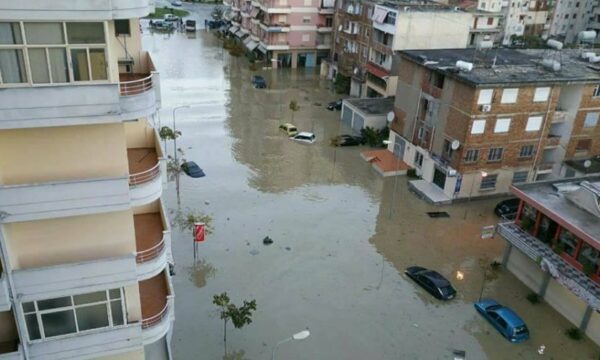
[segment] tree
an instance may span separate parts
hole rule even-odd
[[[218,21],[223,19],[224,13],[224,9],[222,6],[218,5],[214,7],[211,13],[211,17],[214,18],[212,19]]]
[[[186,162],[183,150],[179,148],[180,149],[175,150],[181,155],[176,159],[171,156],[167,156],[168,160],[167,161],[167,172],[169,180],[175,180],[176,186],[177,202],[179,206],[180,202],[180,189],[179,185],[180,179],[180,175],[182,171],[182,164]]]
[[[299,105],[298,105],[296,100],[291,100],[289,104],[289,108],[292,112],[292,124],[294,120],[294,113],[300,109]]]
[[[169,140],[174,140],[182,135],[181,131],[177,130],[174,130],[167,126],[162,126],[159,132],[159,137],[163,140],[165,149],[166,151],[166,141]],[[175,152],[178,149],[174,149]]]
[[[224,322],[224,348],[225,356],[227,353],[227,322],[231,320],[235,328],[240,328],[252,322],[251,315],[252,317],[252,312],[256,310],[256,302],[254,299],[248,302],[245,299],[242,306],[238,307],[234,304],[230,304],[230,299],[226,291],[224,293],[213,295],[213,303],[220,308],[220,317]]]

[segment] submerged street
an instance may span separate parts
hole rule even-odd
[[[208,174],[203,178],[180,177],[181,212],[201,212],[211,217],[213,231],[199,247],[199,258],[194,262],[191,233],[172,225],[176,319],[173,337],[173,354],[176,359],[223,359],[223,325],[212,296],[227,291],[235,305],[255,298],[258,305],[251,324],[239,330],[228,324],[228,359],[270,359],[274,344],[306,328],[312,333],[306,340],[283,343],[277,350],[277,359],[451,359],[453,349],[466,351],[467,359],[530,359],[536,357],[555,359],[597,359],[600,350],[588,340],[575,342],[563,333],[572,325],[544,303],[533,305],[525,299],[530,290],[504,269],[495,270],[484,284],[481,264],[501,260],[504,242],[499,238],[480,240],[481,227],[498,222],[492,210],[498,199],[456,204],[444,207],[431,206],[409,192],[406,177],[382,179],[358,154],[368,147],[333,148],[329,140],[336,135],[350,133],[339,121],[340,112],[326,111],[325,104],[338,98],[329,82],[319,77],[316,69],[259,70],[269,85],[267,90],[254,89],[249,81],[253,74],[245,57],[230,57],[215,35],[200,29],[196,35],[151,33],[144,27],[143,42],[160,72],[162,97],[160,125],[172,127],[174,106],[190,105],[177,111],[176,128],[183,133],[176,145],[184,151],[183,158],[194,161]],[[473,309],[483,285],[483,294],[513,308],[528,324],[532,337],[523,344],[510,344]],[[415,265],[433,268],[451,280],[459,295],[448,303],[436,300],[404,275],[404,268]],[[290,141],[277,126],[291,121],[301,130],[315,132],[318,142],[308,145]],[[172,221],[178,208],[174,181],[164,194]],[[429,218],[427,211],[447,211],[450,218]],[[200,6],[196,18],[202,22],[210,7]],[[289,101],[296,100],[301,109],[293,114],[288,108]],[[273,245],[262,245],[265,235],[273,239]],[[173,154],[173,142],[167,142],[167,154]],[[543,357],[537,353],[542,344],[546,347]]]

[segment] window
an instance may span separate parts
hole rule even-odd
[[[112,289],[91,293],[22,303],[22,305],[30,341],[31,340],[43,339],[66,334],[76,333],[93,329],[118,326],[125,324],[124,296],[122,289]]]
[[[497,148],[490,148],[487,161],[490,162],[502,161],[503,152],[503,148],[499,147]]]
[[[104,35],[104,28],[103,23],[99,22],[88,23],[82,22],[78,22],[74,23],[67,23],[67,36],[69,44],[102,44],[105,42]]]
[[[527,180],[529,172],[527,171],[517,171],[519,172],[514,172],[513,175],[512,184],[525,183]]]
[[[591,148],[592,140],[590,139],[586,139],[582,140],[579,140],[576,145],[576,151],[589,151]]]
[[[592,96],[593,98],[597,98],[600,97],[600,83],[598,86],[597,84],[594,88]]]
[[[130,31],[130,23],[129,19],[124,19],[126,20],[116,20],[114,21],[115,29],[115,35],[118,36],[124,35],[128,36],[131,34]]]
[[[541,127],[543,117],[541,116],[533,116],[529,117],[527,122],[525,131],[539,131]]]
[[[396,13],[391,11],[389,11],[384,21],[384,23],[391,24],[391,25],[395,25],[396,19]]]
[[[479,150],[477,149],[470,149],[466,151],[466,152],[464,160],[465,163],[473,163],[478,161],[479,157]]]
[[[474,120],[473,123],[471,130],[471,134],[483,134],[485,130],[485,128],[486,120]]]
[[[492,17],[488,17],[487,20],[487,25],[493,25],[493,19]]]
[[[302,37],[302,42],[306,42],[310,41],[310,35],[308,34],[303,34]]]
[[[0,22],[0,44],[5,45],[23,44],[21,33],[20,25],[16,22]]]
[[[430,75],[430,80],[432,84],[436,87],[440,89],[443,89],[445,77],[444,75],[436,72],[431,72]]]
[[[333,18],[331,17],[329,17],[325,19],[325,27],[332,27],[333,25]]]
[[[591,128],[596,127],[597,123],[598,123],[599,113],[595,112],[597,113],[587,113],[585,119],[584,124],[584,128]]]
[[[497,119],[495,124],[494,133],[506,133],[509,131],[511,120],[510,118],[505,118],[501,119]]]
[[[581,264],[582,264],[584,268],[584,272],[597,273],[598,267],[599,251],[588,244],[584,242],[581,247],[577,260]]]
[[[543,102],[547,101],[550,93],[550,87],[539,87],[535,89],[535,90],[533,102]]]
[[[453,151],[451,146],[451,142],[447,139],[444,139],[443,146],[443,156],[447,159],[452,159]]]
[[[504,88],[503,91],[501,101],[502,104],[515,103],[516,103],[518,94],[518,88]]]
[[[480,190],[493,189],[495,188],[497,180],[498,175],[496,174],[488,174],[487,176],[482,178],[480,186]]]
[[[23,50],[17,49],[0,49],[0,84],[21,83],[27,82],[27,78],[23,54]]]
[[[311,22],[311,17],[309,16],[304,16],[303,19],[303,24],[310,24]]]
[[[529,158],[533,156],[534,152],[534,145],[525,145],[520,148],[519,158]]]
[[[479,91],[478,103],[479,105],[486,104],[491,104],[492,100],[493,93],[493,89],[483,89]]]
[[[419,153],[421,152],[416,152],[415,154],[414,163],[416,167],[420,168],[422,167],[423,159],[423,154]]]
[[[28,45],[50,45],[65,44],[65,42],[62,23],[47,23],[42,22],[38,23],[25,23],[25,34]]]
[[[559,235],[558,241],[562,246],[564,248],[564,252],[568,254],[569,256],[573,257],[575,256],[575,252],[577,248],[578,240],[574,235],[564,228],[562,228]]]

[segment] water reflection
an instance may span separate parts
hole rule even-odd
[[[206,261],[207,260],[203,258],[196,261],[192,267],[187,268],[189,276],[189,280],[198,288],[204,287],[207,283],[207,279],[214,277],[217,271],[215,267],[211,264]]]

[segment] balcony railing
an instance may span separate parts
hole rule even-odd
[[[137,95],[149,91],[153,89],[153,76],[151,73],[150,75],[139,79],[128,81],[124,81],[119,83],[120,96],[126,96]]]
[[[566,121],[568,113],[565,111],[559,110],[555,110],[552,117],[552,122],[562,122]]]
[[[165,242],[163,238],[160,242],[149,249],[144,250],[136,253],[136,261],[138,264],[150,261],[158,257],[163,251],[165,247]]]
[[[150,169],[144,171],[129,175],[129,182],[130,186],[134,186],[144,184],[152,181],[160,177],[161,173],[160,168],[160,163],[158,163]]]
[[[142,319],[142,329],[146,329],[155,325],[159,323],[166,317],[169,315],[169,303],[167,300],[167,302],[161,311],[155,315],[145,319]]]
[[[510,222],[498,224],[498,231],[509,243],[517,248],[534,261],[540,263],[543,270],[548,272],[552,277],[597,311],[600,311],[600,286],[580,271],[575,268],[538,239],[520,228],[517,224]]]

